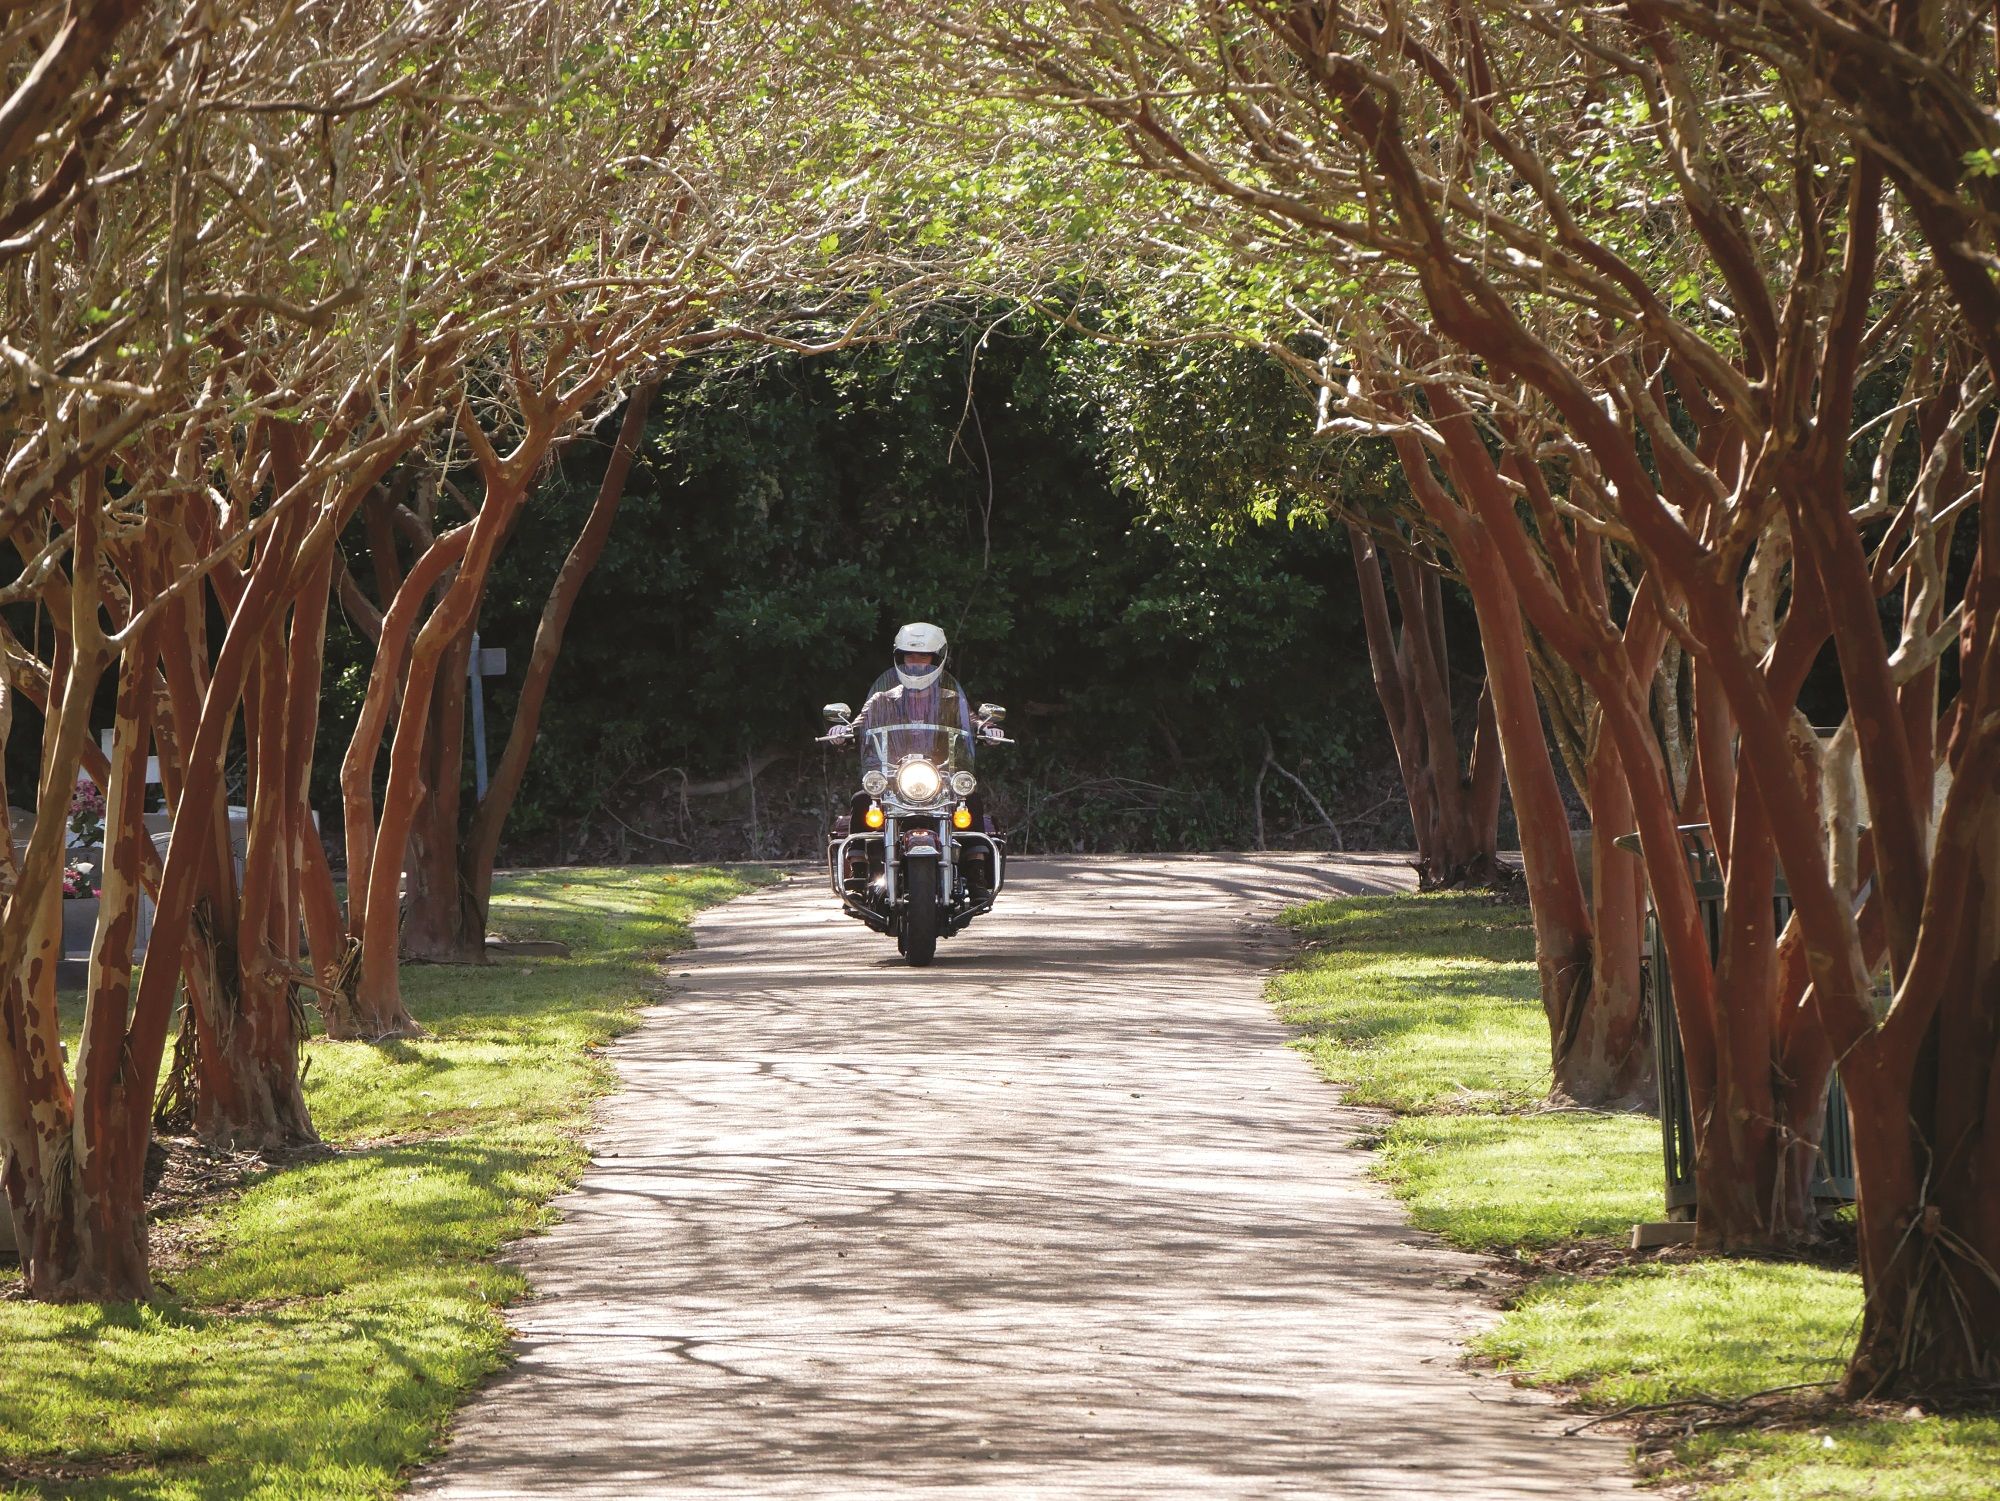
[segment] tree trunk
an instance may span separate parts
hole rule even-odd
[[[1867,1298],[1860,1337],[1845,1383],[1851,1395],[1904,1394],[1952,1399],[1992,1389],[2000,1380],[2000,805],[1991,788],[2000,771],[2000,731],[1992,706],[2000,700],[2000,662],[1988,661],[1967,694],[1952,754],[1954,780],[1938,825],[1934,874],[1915,951],[1889,1019],[1850,1054],[1842,1069],[1854,1115],[1857,1174],[1861,1183],[1860,1240]],[[1982,549],[2000,538],[2000,517],[1988,517]],[[2000,658],[2000,642],[1982,641],[1984,653]]]
[[[650,381],[637,388],[629,400],[592,509],[554,581],[541,617],[504,748],[495,764],[487,792],[476,809],[462,847],[459,887],[471,909],[483,940],[500,837],[523,780],[570,615],[584,585],[602,555],[619,509],[658,385]]]
[[[1553,1062],[1559,1040],[1570,1027],[1565,1020],[1589,1001],[1593,956],[1590,918],[1564,806],[1534,688],[1518,593],[1486,538],[1486,529],[1445,492],[1416,438],[1404,433],[1395,440],[1402,468],[1420,505],[1447,535],[1471,591],[1480,632],[1498,742],[1516,814],[1533,925],[1541,998],[1550,1024]]]
[[[289,876],[288,911],[296,917],[287,930],[287,956],[295,960],[298,928],[303,923],[314,977],[323,985],[331,985],[341,973],[348,949],[325,851],[312,816],[309,794],[322,679],[328,603],[332,584],[333,558],[330,552],[311,572],[295,601],[286,662],[286,864]]]
[[[39,811],[25,860],[17,868],[10,840],[1,864],[8,898],[0,939],[0,1182],[7,1194],[28,1292],[42,1300],[120,1300],[147,1296],[145,1229],[137,1176],[128,1173],[128,1122],[115,1116],[102,1068],[92,1073],[98,1107],[81,1113],[67,1074],[56,1004],[56,969],[62,954],[61,874],[68,802],[86,739],[91,700],[106,663],[98,592],[100,499],[92,473],[79,488],[73,549],[77,581],[67,592],[68,628],[58,619],[37,797]],[[109,823],[108,832],[125,835],[117,857],[120,870],[136,869],[127,826]],[[98,1006],[86,1010],[84,1046],[103,1033],[106,1013]],[[0,723],[11,722],[11,690]],[[117,799],[129,804],[129,790],[121,785]]]
[[[403,692],[404,669],[426,596],[465,555],[475,530],[470,523],[440,537],[415,563],[385,612],[369,684],[340,772],[347,853],[348,936],[362,951],[352,970],[351,986],[327,1017],[329,1036],[375,1039],[419,1030],[400,1000],[400,988],[376,986],[364,994],[358,977],[366,962],[371,930],[368,911],[377,846],[374,774],[391,714]],[[396,925],[390,924],[388,941],[394,949]],[[391,904],[399,900],[400,892],[389,887]]]
[[[409,709],[429,702],[449,661],[475,620],[489,565],[526,495],[527,465],[511,461],[486,468],[488,488],[457,574],[412,644],[401,713],[392,742],[390,766],[373,843],[375,857],[369,869],[355,1001],[362,1015],[407,1016],[401,1000],[399,976],[399,861],[382,859],[384,851],[405,852],[424,798],[425,748],[433,717]]]
[[[1591,813],[1591,928],[1594,940],[1592,978],[1588,996],[1573,1005],[1554,1034],[1553,1071],[1556,1092],[1575,1102],[1595,1107],[1629,1108],[1645,1101],[1653,1087],[1653,1053],[1650,1026],[1640,982],[1644,912],[1644,868],[1640,859],[1612,842],[1636,827],[1631,794],[1611,735],[1600,733],[1589,758],[1589,801]]]
[[[1392,628],[1379,551],[1371,534],[1350,522],[1348,529],[1360,593],[1373,682],[1389,725],[1414,832],[1420,890],[1490,883],[1501,873],[1497,853],[1500,778],[1490,691],[1482,689],[1471,763],[1463,774],[1454,733],[1448,673],[1440,656],[1441,630],[1433,630],[1436,569],[1404,555],[1393,560],[1391,570],[1404,624],[1399,638]]]
[[[247,738],[253,775],[233,981],[195,995],[197,1030],[195,1130],[205,1143],[238,1149],[275,1150],[316,1141],[298,1075],[298,1047],[303,1038],[302,1016],[295,1008],[291,966],[281,934],[296,919],[286,906],[289,883],[284,866],[291,826],[286,736],[285,658],[282,635],[273,630],[258,657],[253,692],[246,696],[250,723]],[[230,860],[226,845],[211,855],[217,862]]]
[[[425,962],[471,964],[484,963],[484,910],[474,904],[462,882],[460,858],[460,818],[472,630],[468,629],[446,649],[443,665],[427,702],[429,724],[424,739],[421,778],[428,794],[417,804],[406,853],[401,947],[404,958]]]
[[[1816,1149],[1820,1128],[1811,1111],[1797,1108],[1799,1097],[1823,1103],[1827,1086],[1826,1072],[1797,1080],[1783,1078],[1779,1048],[1779,956],[1774,907],[1777,859],[1768,821],[1741,785],[1733,818],[1735,839],[1725,882],[1714,990],[1735,1000],[1720,1010],[1712,1070],[1698,1076],[1690,1069],[1690,1087],[1696,1098],[1697,1246],[1708,1251],[1752,1251],[1795,1246],[1817,1238],[1809,1194],[1790,1180],[1797,1167],[1789,1126],[1803,1114],[1806,1140]]]
[[[150,1105],[144,1089],[125,1089],[119,1076],[132,981],[142,872],[152,848],[144,823],[145,768],[151,737],[158,634],[151,628],[127,648],[121,668],[111,762],[106,787],[106,848],[98,922],[91,954],[85,1016],[75,1064],[75,1121],[70,1150],[58,1164],[68,1181],[58,1207],[38,1225],[39,1254],[50,1274],[30,1290],[43,1299],[134,1299],[149,1296],[147,1230],[143,1202],[143,1130],[136,1137],[122,1116],[147,1117]]]

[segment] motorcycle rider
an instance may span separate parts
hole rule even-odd
[[[959,685],[944,670],[949,643],[942,628],[925,622],[912,622],[899,629],[892,644],[892,667],[878,678],[854,723],[860,731],[903,725],[956,725],[965,736],[966,756],[971,757],[972,730],[970,713]]]
[[[891,763],[909,751],[937,757],[938,727],[955,728],[962,734],[960,759],[969,770],[975,741],[968,700],[956,681],[944,670],[949,646],[945,632],[935,624],[913,621],[899,628],[892,643],[892,666],[878,678],[842,740],[873,731],[909,726],[908,736],[891,733],[887,738]],[[967,878],[975,885],[991,885],[990,863],[982,857],[967,864]],[[976,828],[991,832],[978,793],[967,800]],[[871,800],[862,792],[853,801],[850,826],[858,826]]]

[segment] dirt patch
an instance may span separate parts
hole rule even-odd
[[[318,1143],[270,1152],[235,1151],[207,1146],[192,1136],[156,1136],[148,1149],[145,1188],[148,1217],[154,1224],[181,1218],[241,1194],[253,1182],[273,1170],[334,1156],[335,1149]]]

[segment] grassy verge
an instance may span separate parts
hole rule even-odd
[[[546,1222],[548,1201],[582,1170],[581,1132],[610,1072],[593,1050],[635,1023],[664,954],[687,946],[693,912],[761,883],[759,872],[620,870],[563,871],[507,879],[495,895],[495,922],[512,936],[561,938],[573,957],[509,960],[481,970],[412,966],[403,971],[406,997],[429,1036],[381,1046],[313,1041],[306,1090],[317,1125],[336,1155],[260,1178],[237,1200],[176,1229],[181,1251],[149,1304],[66,1308],[0,1301],[0,1494],[99,1497],[375,1497],[394,1493],[402,1470],[434,1446],[458,1398],[502,1361],[506,1339],[499,1308],[522,1291],[519,1277],[491,1261],[500,1246]]]
[[[1299,964],[1274,982],[1273,997],[1282,1018],[1301,1029],[1298,1043],[1351,1102],[1398,1112],[1384,1139],[1381,1175],[1397,1188],[1417,1223],[1466,1248],[1502,1252],[1578,1238],[1612,1238],[1659,1212],[1660,1161],[1657,1125],[1646,1118],[1543,1111],[1550,1082],[1548,1047],[1525,908],[1469,894],[1350,898],[1293,909],[1283,919],[1307,944]]]
[[[1467,1249],[1520,1256],[1581,1241],[1610,1242],[1661,1211],[1659,1126],[1649,1118],[1546,1111],[1547,1046],[1525,909],[1466,894],[1354,898],[1296,908],[1284,918],[1307,945],[1297,965],[1272,985],[1282,1018],[1301,1029],[1298,1044],[1353,1103],[1392,1110],[1377,1171],[1407,1205],[1414,1222]],[[1627,1264],[1605,1275],[1540,1278],[1475,1347],[1525,1381],[1560,1386],[1598,1410],[1694,1399],[1727,1399],[1832,1377],[1843,1363],[1860,1307],[1857,1278],[1813,1267],[1736,1261]],[[1715,1429],[1674,1445],[1667,1474],[1701,1482],[1704,1501],[1887,1501],[2000,1499],[2000,1418],[1832,1418],[1803,1429]]]

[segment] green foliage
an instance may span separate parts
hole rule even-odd
[[[1681,1448],[1681,1458],[1706,1481],[1703,1501],[1993,1501],[2000,1496],[2000,1417],[1939,1417],[1915,1420],[1904,1419],[1820,1426],[1804,1431],[1757,1431],[1702,1434]]]
[[[1385,1144],[1379,1173],[1410,1206],[1413,1222],[1464,1247],[1497,1250],[1555,1245],[1568,1240],[1614,1238],[1658,1212],[1661,1147],[1657,1121],[1647,1117],[1544,1113],[1521,1115],[1474,1114],[1407,1118],[1398,1122]]]
[[[397,1491],[404,1468],[435,1447],[456,1401],[504,1360],[507,1336],[498,1309],[523,1291],[520,1276],[491,1262],[501,1245],[547,1222],[547,1202],[583,1169],[579,1133],[610,1072],[594,1050],[633,1023],[663,953],[688,946],[687,921],[697,909],[761,882],[759,872],[576,870],[504,879],[494,901],[495,920],[514,935],[563,938],[575,957],[518,961],[484,970],[417,966],[404,971],[404,994],[429,1035],[384,1046],[313,1041],[306,1091],[317,1122],[338,1155],[263,1177],[232,1205],[171,1227],[186,1265],[162,1275],[152,1303],[73,1308],[0,1300],[0,1493],[10,1478],[48,1477],[52,1492],[85,1497],[231,1498],[382,1497]]]
[[[790,751],[815,773],[818,705],[859,696],[887,662],[887,639],[904,619],[936,619],[953,638],[953,669],[974,696],[1009,703],[1020,745],[994,767],[998,813],[1035,848],[1243,844],[1266,728],[1282,762],[1335,802],[1362,746],[1380,738],[1343,538],[1319,525],[1270,453],[1309,417],[1297,395],[1266,373],[1241,422],[1224,410],[1108,408],[1090,355],[1017,318],[997,325],[941,321],[902,345],[813,360],[771,358],[728,371],[688,369],[666,386],[609,546],[577,606],[512,834],[528,844],[603,802],[616,811],[644,778],[678,767],[697,780],[738,771],[753,752]],[[594,496],[604,449],[584,443],[566,453],[498,565],[481,623],[483,642],[525,661],[548,584]],[[1275,830],[1316,820],[1289,786],[1272,777],[1266,796]],[[504,735],[514,691],[502,680],[488,685],[491,735]],[[1198,488],[1164,470],[1177,441],[1180,469],[1202,473]],[[827,788],[846,792],[847,763],[828,760]],[[335,658],[360,655],[352,640],[335,643]],[[1154,468],[1126,461],[1144,443]]]

